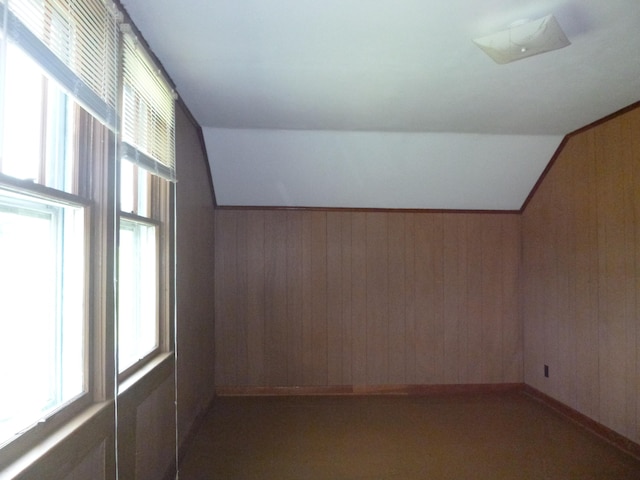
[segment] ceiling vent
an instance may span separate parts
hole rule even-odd
[[[505,30],[473,40],[478,46],[498,64],[504,64],[542,53],[562,48],[571,44],[553,15],[549,15],[540,19],[516,24]]]

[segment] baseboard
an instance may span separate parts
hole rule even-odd
[[[430,385],[362,385],[330,386],[283,386],[269,387],[247,386],[216,386],[216,396],[324,396],[389,395],[421,395],[454,394],[486,393],[497,392],[517,391],[523,389],[523,383],[500,383],[498,384],[452,384]]]
[[[535,388],[525,384],[522,389],[524,393],[557,411],[571,420],[620,449],[633,456],[640,459],[640,445],[600,423],[540,391]]]

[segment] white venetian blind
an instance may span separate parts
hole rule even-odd
[[[117,10],[109,0],[5,0],[9,13],[7,20],[9,37],[29,54],[54,78],[91,112],[112,129],[117,128],[118,48]],[[2,6],[3,14],[6,9]]]
[[[173,89],[150,58],[143,47],[139,45],[135,37],[126,32],[123,36],[123,89],[122,128],[123,154],[126,158],[153,173],[169,180],[175,181],[175,102]]]

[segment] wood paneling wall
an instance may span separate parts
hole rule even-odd
[[[284,210],[221,210],[216,210],[215,271],[216,326],[215,349],[216,386],[308,386],[498,383],[522,381],[522,332],[518,309],[518,288],[520,253],[520,216],[515,214],[483,214]]]
[[[136,414],[135,465],[135,479],[163,479],[171,463],[170,459],[175,459],[175,448],[176,434],[175,415],[166,407],[175,401],[174,377],[169,377],[144,400],[137,408]],[[155,448],[148,448],[151,442]]]
[[[64,480],[84,480],[88,479],[97,480],[105,480],[106,447],[104,442],[95,447],[89,454],[87,454],[84,458],[72,471],[71,473],[64,478]]]
[[[632,111],[571,137],[525,211],[523,217],[523,319],[525,331],[525,382],[636,442],[640,442],[640,108]],[[549,378],[544,377],[544,364],[549,365]]]
[[[213,356],[214,320],[214,291],[212,283],[214,264],[214,200],[209,174],[209,168],[204,147],[199,135],[199,129],[180,102],[176,111],[176,147],[177,175],[179,180],[176,184],[176,244],[177,352],[178,430],[178,444],[182,445],[207,411],[214,394],[212,379],[214,375]]]

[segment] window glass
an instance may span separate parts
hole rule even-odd
[[[126,25],[118,26],[118,7],[102,0],[18,0],[4,3],[2,9],[8,31],[0,35],[0,447],[15,440],[14,448],[1,449],[2,461],[20,454],[22,447],[36,445],[93,401],[117,399],[117,385],[158,352],[170,350],[172,245],[171,181],[175,181],[174,93],[137,40],[133,40]],[[112,163],[117,154],[122,158],[118,166]]]
[[[125,159],[121,160],[120,181],[120,211],[130,213],[146,217],[151,217],[150,204],[150,198],[152,178],[151,174],[144,169]]]
[[[87,390],[84,372],[84,341],[85,335],[84,312],[84,209],[50,202],[45,203],[18,195],[0,192],[0,263],[2,270],[0,277],[0,383],[3,387],[0,397],[0,443],[1,443]]]
[[[40,165],[42,151],[43,99],[44,80],[40,69],[32,60],[10,42],[7,48],[7,66],[5,76],[5,88],[7,93],[4,99],[4,154],[2,158],[2,173],[21,179],[30,179],[36,182],[41,182]]]
[[[19,179],[28,180],[67,192],[72,192],[76,183],[72,181],[74,173],[73,155],[70,149],[75,133],[73,112],[78,111],[73,102],[54,81],[46,77],[36,63],[18,47],[9,41],[7,48],[7,61],[5,85],[4,126],[4,150],[0,167],[2,173]]]
[[[169,262],[171,243],[170,182],[175,181],[175,102],[173,90],[130,30],[122,34],[122,77],[121,96],[122,104],[120,132],[119,206],[118,337],[118,367],[123,379],[137,370],[152,353],[169,347],[166,333],[169,320]]]
[[[35,62],[15,44],[7,42],[2,120],[3,140],[0,171],[8,180],[0,185],[0,316],[0,445],[88,391],[87,366],[86,282],[87,200],[78,196],[80,181],[77,167],[81,137],[90,137],[76,120],[86,113],[55,81],[47,77]],[[38,185],[48,186],[47,194],[41,189]]]
[[[122,218],[120,222],[119,242],[118,337],[118,364],[120,373],[125,370],[157,348],[159,344],[158,314],[157,243],[157,226]]]
[[[166,195],[159,184],[166,181],[151,174],[143,168],[123,158],[120,163],[120,199],[118,295],[118,357],[119,373],[123,372],[157,349],[160,345],[159,326],[160,322],[159,307],[161,300],[159,293],[159,259],[161,248],[159,244],[159,235],[164,220],[159,211],[155,211],[152,207],[165,199]]]

